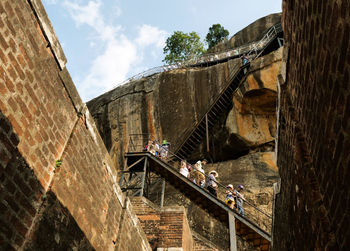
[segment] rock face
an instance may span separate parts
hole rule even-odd
[[[204,114],[226,84],[226,79],[234,67],[241,64],[240,59],[235,59],[208,67],[196,67],[179,69],[154,75],[119,87],[88,102],[89,109],[96,122],[97,126],[111,156],[119,170],[123,169],[124,155],[126,151],[140,151],[145,144],[148,136],[154,139],[165,139],[171,142],[174,148],[181,143],[185,135]],[[278,49],[252,62],[248,74],[232,97],[233,107],[227,111],[223,111],[217,123],[210,132],[210,153],[206,153],[206,145],[203,141],[192,154],[188,160],[192,162],[204,157],[208,158],[213,165],[208,166],[207,170],[216,169],[220,174],[220,182],[226,185],[230,183],[234,185],[244,184],[246,188],[246,197],[264,212],[272,215],[272,185],[278,178],[274,155],[274,143],[276,115],[277,78],[281,65],[282,49]],[[167,183],[165,205],[180,205],[185,207],[191,228],[195,232],[208,240],[219,249],[226,250],[229,242],[227,228],[181,194]],[[271,221],[246,204],[246,213],[265,230],[270,231]],[[153,189],[155,195],[150,200],[158,204],[160,187],[156,185]],[[242,241],[239,250],[249,250]]]
[[[163,73],[119,87],[90,101],[87,105],[98,126],[101,135],[113,159],[119,167],[123,168],[123,155],[132,146],[130,139],[141,146],[145,141],[141,142],[142,137],[133,134],[148,134],[154,139],[166,139],[173,143],[173,147],[180,143],[185,132],[201,118],[215,98],[224,86],[225,78],[234,65],[241,63],[238,59],[206,68],[198,68],[180,69]],[[234,108],[227,114],[223,114],[222,122],[211,132],[212,137],[213,152],[210,157],[215,161],[232,159],[245,153],[251,148],[255,148],[272,141],[275,129],[276,75],[280,67],[281,49],[269,54],[251,63],[251,72],[234,96]],[[204,156],[205,152],[204,143],[190,158],[194,160]]]
[[[231,110],[223,115],[219,124],[214,127],[210,134],[212,135],[211,142],[211,153],[205,156],[214,162],[227,160],[245,155],[252,149],[259,149],[263,151],[273,151],[276,120],[277,76],[281,66],[282,48],[276,51],[254,61],[251,64],[250,72],[245,80],[234,94],[233,99],[233,106]],[[197,159],[204,155],[207,146],[204,141],[199,148],[192,154],[191,159]]]
[[[240,64],[240,60],[238,59],[206,68],[198,68],[180,69],[159,74],[149,78],[130,83],[124,86],[119,87],[97,98],[92,100],[87,104],[96,122],[102,137],[106,143],[107,148],[117,165],[121,168],[124,153],[130,148],[129,136],[133,134],[148,134],[155,139],[166,139],[175,145],[184,133],[202,117],[209,106],[222,89],[225,83],[225,78],[233,68],[235,64]],[[132,139],[137,141],[136,136]]]
[[[281,13],[275,13],[261,18],[249,25],[245,28],[238,32],[227,41],[218,44],[209,50],[210,53],[215,53],[231,49],[259,40],[262,36],[266,30],[277,23],[281,22]]]
[[[257,60],[257,62],[252,64],[251,74],[249,74],[245,82],[234,95],[234,106],[227,117],[226,126],[230,133],[240,137],[250,146],[258,146],[273,140],[275,135],[276,99],[277,87],[276,89],[277,77],[280,70],[281,49],[275,53]]]

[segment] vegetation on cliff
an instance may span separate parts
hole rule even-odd
[[[199,55],[205,52],[204,46],[200,39],[199,35],[195,32],[185,33],[181,31],[175,31],[172,36],[168,37],[166,41],[166,45],[163,50],[165,57],[163,61],[169,64],[174,63],[178,61],[182,61],[187,59],[191,56]]]
[[[186,60],[194,56],[200,55],[206,52],[204,45],[200,37],[197,33],[193,31],[189,33],[185,33],[181,31],[175,31],[171,36],[167,38],[165,47],[163,48],[163,52],[165,55],[163,62],[170,64]],[[209,49],[228,38],[229,32],[224,27],[219,24],[213,24],[209,29],[205,40],[208,45],[208,49]]]
[[[206,41],[208,45],[208,49],[212,48],[212,47],[221,42],[225,40],[229,35],[229,31],[219,24],[213,24],[209,29],[209,30],[206,36]]]

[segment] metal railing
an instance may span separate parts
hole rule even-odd
[[[159,66],[146,70],[131,77],[111,88],[111,90],[115,88],[124,84],[160,73],[184,67],[188,67],[197,65],[201,64],[217,62],[231,58],[238,57],[246,52],[250,57],[253,53],[257,54],[264,47],[266,43],[270,41],[270,38],[276,35],[282,31],[281,23],[278,23],[269,29],[263,37],[262,39],[257,42],[253,42],[236,48],[216,53],[207,53],[203,55],[195,55],[184,61],[179,61],[173,64]]]
[[[260,228],[268,232],[271,232],[272,222],[272,216],[265,212],[261,209],[256,206],[251,200],[243,199],[244,203],[243,207],[245,212],[245,217],[256,223]],[[154,140],[154,136],[147,134],[131,134],[129,138],[129,144],[131,143],[128,148],[130,152],[141,152],[145,151],[145,144],[150,140]],[[168,163],[171,167],[179,172],[179,169],[181,161],[187,161],[180,157],[170,150],[168,150],[168,154],[167,158],[161,158],[164,162]],[[225,202],[227,186],[217,181],[217,198],[222,201]],[[190,174],[193,175],[196,171],[193,165],[191,165],[193,168]],[[204,173],[205,178],[207,183],[210,176]],[[194,181],[190,176],[189,180]],[[171,159],[171,163],[167,162]],[[174,161],[176,158],[178,162]],[[212,195],[208,192],[212,196]]]

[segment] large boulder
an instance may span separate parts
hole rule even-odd
[[[274,13],[259,19],[249,25],[235,34],[228,40],[218,44],[210,49],[208,52],[211,53],[215,53],[224,51],[238,47],[257,41],[262,38],[264,34],[269,28],[278,23],[281,22],[281,13]]]

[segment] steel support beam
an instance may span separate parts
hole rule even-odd
[[[228,213],[229,224],[230,242],[230,251],[237,251],[237,245],[236,232],[235,219],[234,215],[230,210]]]
[[[127,168],[128,169],[123,171],[128,171],[134,166],[141,162],[141,161],[145,159],[145,157],[144,157],[140,159],[135,162]]]
[[[144,194],[144,190],[146,175],[147,165],[148,159],[149,158],[145,157],[144,161],[144,165],[141,181],[140,197],[141,196],[145,195]]]
[[[280,47],[284,46],[283,45],[280,38],[277,38],[277,39],[279,46]]]
[[[163,177],[162,182],[162,187],[161,194],[160,207],[163,208],[164,202],[165,188],[165,183],[166,185],[165,180]]]

